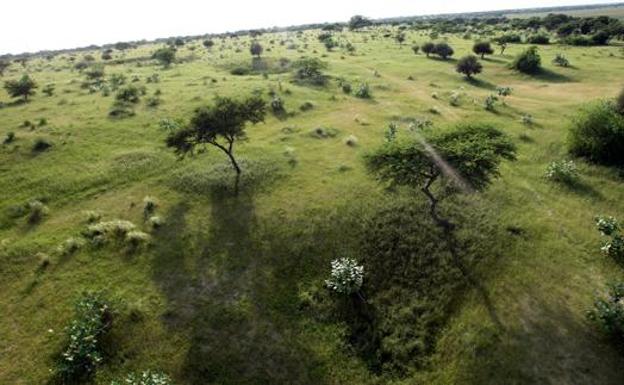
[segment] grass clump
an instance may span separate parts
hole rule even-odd
[[[52,143],[46,139],[44,138],[37,138],[34,143],[32,147],[32,151],[36,153],[44,152],[52,147]]]
[[[48,207],[45,204],[38,200],[33,200],[27,204],[28,212],[28,217],[27,219],[30,224],[35,224],[40,222],[44,217],[48,215],[49,211]]]
[[[103,221],[95,224],[89,225],[83,234],[86,238],[91,240],[95,244],[105,243],[104,242],[124,239],[131,231],[135,230],[136,226],[132,222],[124,220],[114,220],[110,221]]]

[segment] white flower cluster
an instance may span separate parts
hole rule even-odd
[[[133,374],[129,374],[123,383],[114,381],[110,384],[112,385],[171,385],[172,383],[171,379],[166,375],[159,372],[145,371],[139,375]]]
[[[331,267],[332,269],[330,279],[326,280],[325,282],[328,288],[342,294],[351,294],[357,292],[361,287],[363,282],[364,272],[363,266],[359,266],[354,259],[346,258],[342,258],[331,261]]]
[[[570,183],[575,182],[578,178],[578,171],[576,166],[573,161],[567,161],[564,160],[560,161],[555,161],[550,164],[547,169],[546,174],[546,178],[559,182]]]
[[[598,230],[605,236],[610,236],[619,230],[619,223],[614,217],[610,216],[599,216],[595,218]]]

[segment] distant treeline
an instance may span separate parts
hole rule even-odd
[[[32,57],[52,57],[61,54],[98,50],[125,50],[146,44],[159,43],[172,44],[176,42],[202,39],[225,38],[234,38],[247,36],[256,37],[266,33],[295,32],[317,29],[328,31],[340,31],[346,28],[354,30],[369,26],[399,26],[403,29],[422,30],[431,30],[438,33],[465,33],[482,29],[486,27],[495,27],[503,32],[522,30],[535,33],[542,29],[552,33],[556,33],[558,37],[565,38],[566,42],[577,45],[587,45],[604,44],[612,38],[624,38],[624,23],[617,19],[609,16],[585,17],[575,17],[560,12],[580,10],[590,10],[608,7],[624,7],[624,3],[539,8],[435,15],[386,18],[371,20],[356,15],[348,22],[306,24],[293,26],[243,30],[213,34],[171,37],[152,40],[121,42],[99,46],[93,45],[77,48],[58,50],[47,50],[34,53],[25,53],[14,55],[8,54],[0,56],[0,59],[17,61]],[[551,11],[561,13],[551,13],[544,17],[510,18],[504,15]]]

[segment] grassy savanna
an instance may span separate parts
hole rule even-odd
[[[323,59],[332,78],[325,87],[293,84],[291,70],[236,76],[229,70],[251,63],[250,38],[218,39],[209,51],[196,39],[178,48],[177,61],[166,69],[148,58],[161,44],[146,44],[114,55],[105,65],[105,75],[125,74],[128,83],[147,87],[144,99],[160,90],[162,103],[155,108],[137,103],[134,116],[116,120],[108,116],[114,97],[79,87],[86,76],[74,68],[67,55],[29,60],[26,65],[12,64],[2,79],[16,79],[27,72],[40,86],[28,103],[9,103],[9,96],[1,90],[0,138],[13,131],[16,139],[0,147],[0,341],[0,384],[36,384],[49,382],[55,358],[62,349],[75,300],[84,290],[102,290],[112,301],[116,312],[103,361],[91,383],[107,384],[131,371],[159,369],[181,384],[379,384],[621,384],[623,358],[585,317],[596,292],[603,291],[607,282],[624,278],[620,267],[600,253],[601,239],[592,219],[600,213],[624,218],[624,193],[620,171],[578,160],[582,181],[572,188],[555,184],[543,177],[550,162],[568,157],[565,141],[570,118],[584,102],[618,95],[624,63],[624,51],[618,43],[603,47],[540,46],[544,72],[533,76],[518,74],[507,66],[527,45],[515,44],[482,60],[483,72],[470,82],[455,71],[455,60],[471,52],[473,42],[450,34],[444,37],[455,50],[454,58],[446,61],[414,54],[409,46],[429,41],[427,34],[408,30],[403,47],[375,29],[365,32],[335,34],[339,41],[349,41],[357,48],[352,56],[338,48],[328,53],[312,31],[261,35],[262,59],[276,64],[281,57],[294,61],[305,55]],[[377,213],[391,207],[422,207],[423,198],[407,190],[388,191],[364,170],[363,155],[383,142],[387,124],[397,122],[403,135],[411,119],[430,120],[437,131],[464,121],[489,123],[508,134],[518,147],[516,162],[503,162],[500,176],[487,191],[442,203],[453,216],[460,212],[476,223],[483,246],[471,267],[481,286],[464,285],[456,289],[445,316],[437,320],[432,346],[411,367],[384,375],[351,340],[348,322],[329,314],[324,284],[333,259],[345,256],[364,259]],[[234,148],[243,168],[242,190],[237,196],[221,188],[234,178],[225,155],[212,148],[180,161],[164,143],[167,133],[158,124],[163,119],[188,119],[197,107],[212,103],[215,95],[242,98],[256,91],[270,101],[270,89],[284,101],[287,114],[247,127],[248,139]],[[143,210],[143,197],[154,196],[163,225],[151,232],[150,245],[132,251],[115,244],[97,248],[85,245],[73,254],[56,250],[69,237],[79,238],[87,225],[85,211],[97,211],[106,220],[125,219],[148,232]],[[50,211],[36,224],[16,212],[33,199],[43,202]],[[365,100],[344,93],[334,79],[343,78],[355,87],[368,82],[373,97]],[[514,89],[493,111],[486,111],[482,103],[501,85]],[[550,63],[557,53],[565,54],[572,66],[559,68]],[[46,152],[31,150],[37,138],[53,144]],[[397,317],[420,310],[395,304]],[[89,53],[100,62],[100,51],[75,53],[76,62]],[[55,95],[46,97],[40,89],[54,82]],[[448,103],[452,93],[460,94],[458,107]],[[407,231],[432,231],[429,227],[406,226]],[[147,84],[145,78],[158,73],[161,81]],[[525,113],[533,116],[533,125],[522,124]],[[318,127],[335,135],[319,138]],[[351,134],[358,139],[355,145],[344,144]],[[314,105],[309,111],[299,110],[306,101]],[[431,286],[414,296],[428,297]]]

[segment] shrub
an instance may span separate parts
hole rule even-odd
[[[314,104],[308,101],[302,103],[299,108],[303,112],[311,110],[314,108]]]
[[[277,115],[280,115],[285,113],[285,109],[283,100],[278,96],[275,96],[271,101],[270,106],[273,113]]]
[[[598,298],[594,301],[594,308],[588,312],[587,316],[592,321],[607,335],[615,340],[616,344],[621,345],[624,341],[624,283],[619,283],[615,284],[609,284],[608,289],[605,295]]]
[[[129,246],[130,246],[131,250],[135,250],[149,242],[150,238],[149,234],[144,232],[140,231],[133,230],[135,231],[129,231],[126,235],[125,239]]]
[[[87,223],[95,223],[95,222],[100,220],[102,216],[99,212],[91,210],[84,212],[85,219]]]
[[[322,70],[327,67],[325,63],[316,58],[303,58],[293,63],[293,67],[295,70],[294,76],[296,81],[300,83],[305,83],[315,85],[324,85],[327,81],[327,76],[323,74]]]
[[[495,95],[490,94],[490,95],[487,96],[484,102],[484,108],[488,111],[494,111],[495,109],[496,102],[498,101],[498,97]]]
[[[146,371],[139,374],[130,373],[123,381],[115,381],[111,382],[111,385],[173,385],[172,380],[168,376],[161,372]]]
[[[42,91],[45,95],[49,97],[53,96],[55,89],[55,85],[53,84],[47,84],[42,90]]]
[[[49,211],[48,207],[39,200],[34,200],[29,202],[27,206],[28,208],[28,219],[27,217],[29,223],[34,224],[40,222],[44,217],[48,215]]]
[[[482,64],[478,60],[476,56],[472,55],[467,55],[469,56],[462,57],[458,62],[456,66],[456,72],[463,74],[470,79],[473,75],[481,73],[483,68]]]
[[[546,45],[550,43],[550,39],[547,35],[543,34],[537,34],[530,36],[527,40],[527,42],[531,44]]]
[[[595,162],[608,165],[619,164],[624,164],[624,116],[617,111],[616,104],[610,101],[599,101],[590,104],[582,108],[573,119],[568,136],[568,147],[570,152],[575,155],[586,157]]]
[[[154,229],[156,228],[160,228],[166,222],[159,216],[151,216],[148,220],[148,224]]]
[[[516,57],[512,63],[510,67],[522,73],[529,74],[535,74],[541,71],[541,58],[538,52],[537,47],[532,46]]]
[[[79,239],[71,237],[66,240],[58,246],[57,250],[60,255],[64,256],[68,256],[73,254],[77,252],[83,245],[83,241]]]
[[[361,288],[363,282],[364,272],[363,266],[359,266],[354,259],[346,258],[342,258],[331,261],[331,274],[329,279],[325,281],[326,286],[331,290],[341,294],[349,295],[358,292]]]
[[[12,143],[15,139],[15,133],[13,132],[8,132],[6,135],[5,139],[3,140],[3,144],[8,144]]]
[[[521,121],[524,125],[531,126],[534,124],[534,120],[532,115],[525,113],[521,115]]]
[[[100,244],[107,241],[124,239],[128,233],[134,230],[136,226],[131,222],[124,220],[114,220],[110,221],[104,221],[94,224],[89,225],[83,233],[84,236],[89,239],[95,244]]]
[[[237,76],[242,76],[247,75],[250,73],[250,69],[246,67],[241,66],[237,66],[230,71],[231,74]]]
[[[568,59],[563,55],[558,53],[554,59],[553,60],[553,64],[554,64],[561,67],[569,67],[570,63]]]
[[[353,135],[349,135],[345,140],[345,144],[351,147],[353,147],[357,146],[358,142],[358,138],[357,137]]]
[[[150,196],[146,196],[143,200],[143,213],[146,218],[154,212],[157,207],[157,203],[156,199]]]
[[[132,85],[130,85],[123,88],[119,89],[115,97],[116,101],[118,102],[135,104],[139,102],[141,93],[140,89]]]
[[[372,97],[369,85],[366,83],[361,83],[356,90],[354,95],[359,98],[368,99]]]
[[[622,235],[619,223],[614,217],[599,216],[595,218],[598,231],[604,236],[610,237],[610,240],[606,241],[600,250],[606,255],[612,258],[616,261],[620,263],[624,262],[624,235]]]
[[[600,233],[605,236],[611,236],[615,234],[620,230],[620,226],[618,221],[614,217],[610,216],[599,216],[595,218],[597,228]]]
[[[397,133],[399,127],[396,123],[392,122],[388,126],[384,134],[384,139],[385,137],[386,142],[392,142],[396,139]]]
[[[578,171],[574,162],[572,161],[555,161],[549,164],[547,168],[546,174],[546,178],[557,182],[569,184],[575,183],[579,177]]]
[[[352,91],[352,87],[350,83],[344,82],[343,82],[341,86],[342,91],[346,94],[350,94]]]
[[[67,330],[67,344],[56,364],[55,373],[63,382],[72,383],[89,376],[95,372],[96,368],[104,359],[102,343],[102,339],[109,332],[112,325],[113,314],[108,301],[100,293],[85,293],[78,301],[75,306],[75,316]]]
[[[412,49],[414,53],[414,54],[418,54],[420,49],[420,46],[416,45],[414,45],[413,44]]]

